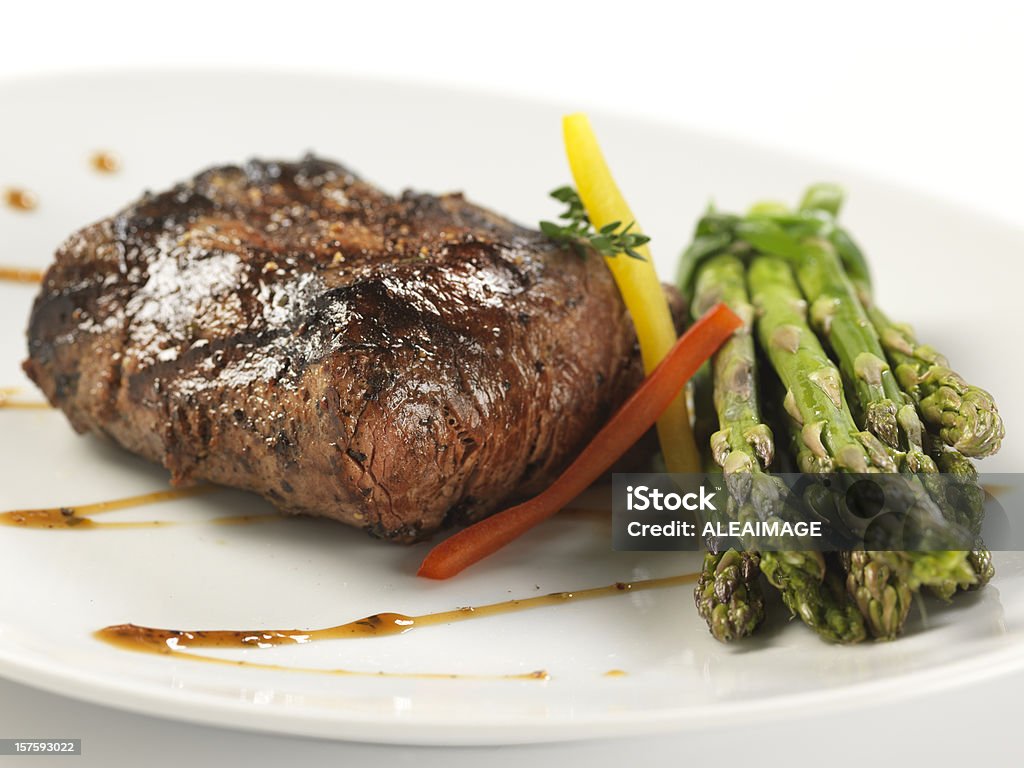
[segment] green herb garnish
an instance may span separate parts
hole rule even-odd
[[[567,210],[558,217],[566,223],[541,221],[539,225],[541,231],[550,238],[556,241],[571,244],[580,255],[584,255],[588,246],[606,257],[614,257],[621,253],[635,259],[642,261],[646,258],[635,249],[650,241],[648,236],[638,233],[630,232],[636,222],[631,222],[623,228],[621,221],[615,221],[595,230],[588,216],[577,191],[572,186],[563,186],[551,192],[551,197],[567,205]]]

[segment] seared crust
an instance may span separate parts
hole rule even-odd
[[[104,433],[126,448],[167,466],[175,483],[205,480],[257,491],[285,512],[331,517],[396,541],[414,541],[450,524],[478,520],[512,497],[541,490],[587,441],[638,381],[634,332],[609,272],[597,256],[582,257],[454,195],[385,194],[334,163],[310,157],[298,163],[260,162],[211,169],[163,194],[146,196],[117,215],[81,230],[61,245],[31,314],[26,372],[79,431]]]

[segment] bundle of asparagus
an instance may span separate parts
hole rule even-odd
[[[895,638],[902,630],[916,593],[923,588],[945,599],[985,584],[993,575],[991,558],[980,542],[982,493],[972,461],[995,453],[1005,432],[991,395],[963,380],[934,348],[919,344],[908,326],[892,322],[874,303],[866,260],[849,234],[837,222],[843,192],[831,184],[810,187],[798,209],[761,203],[743,217],[710,211],[698,224],[694,240],[683,256],[678,281],[696,317],[721,300],[746,322],[714,357],[707,378],[718,428],[703,442],[729,491],[729,516],[791,519],[801,511],[791,509],[780,480],[769,473],[784,459],[804,473],[901,473],[898,492],[936,544],[927,551],[875,551],[862,548],[827,556],[812,550],[718,551],[712,541],[695,594],[698,609],[715,637],[725,642],[753,633],[765,614],[760,574],[779,592],[786,607],[826,640],[843,643]],[[942,549],[944,528],[967,528],[977,540],[975,551]],[[956,477],[960,494],[954,499],[938,474]],[[765,412],[777,414],[773,432]]]

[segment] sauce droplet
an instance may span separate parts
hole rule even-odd
[[[604,673],[603,677],[625,677],[628,673],[623,670],[619,669],[610,669]]]
[[[94,153],[90,158],[90,164],[94,170],[100,173],[111,174],[118,172],[121,168],[121,161],[117,155],[109,151],[101,150]]]
[[[9,188],[5,190],[4,199],[7,206],[14,210],[22,212],[28,212],[34,210],[38,205],[38,199],[35,194],[28,190],[21,188]]]

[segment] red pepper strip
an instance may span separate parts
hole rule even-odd
[[[563,508],[597,479],[655,424],[656,420],[700,367],[743,322],[725,305],[720,303],[707,312],[676,342],[665,357],[563,473],[546,490],[529,500],[491,516],[453,535],[433,548],[422,563],[416,575],[433,579],[446,579],[495,552]]]

